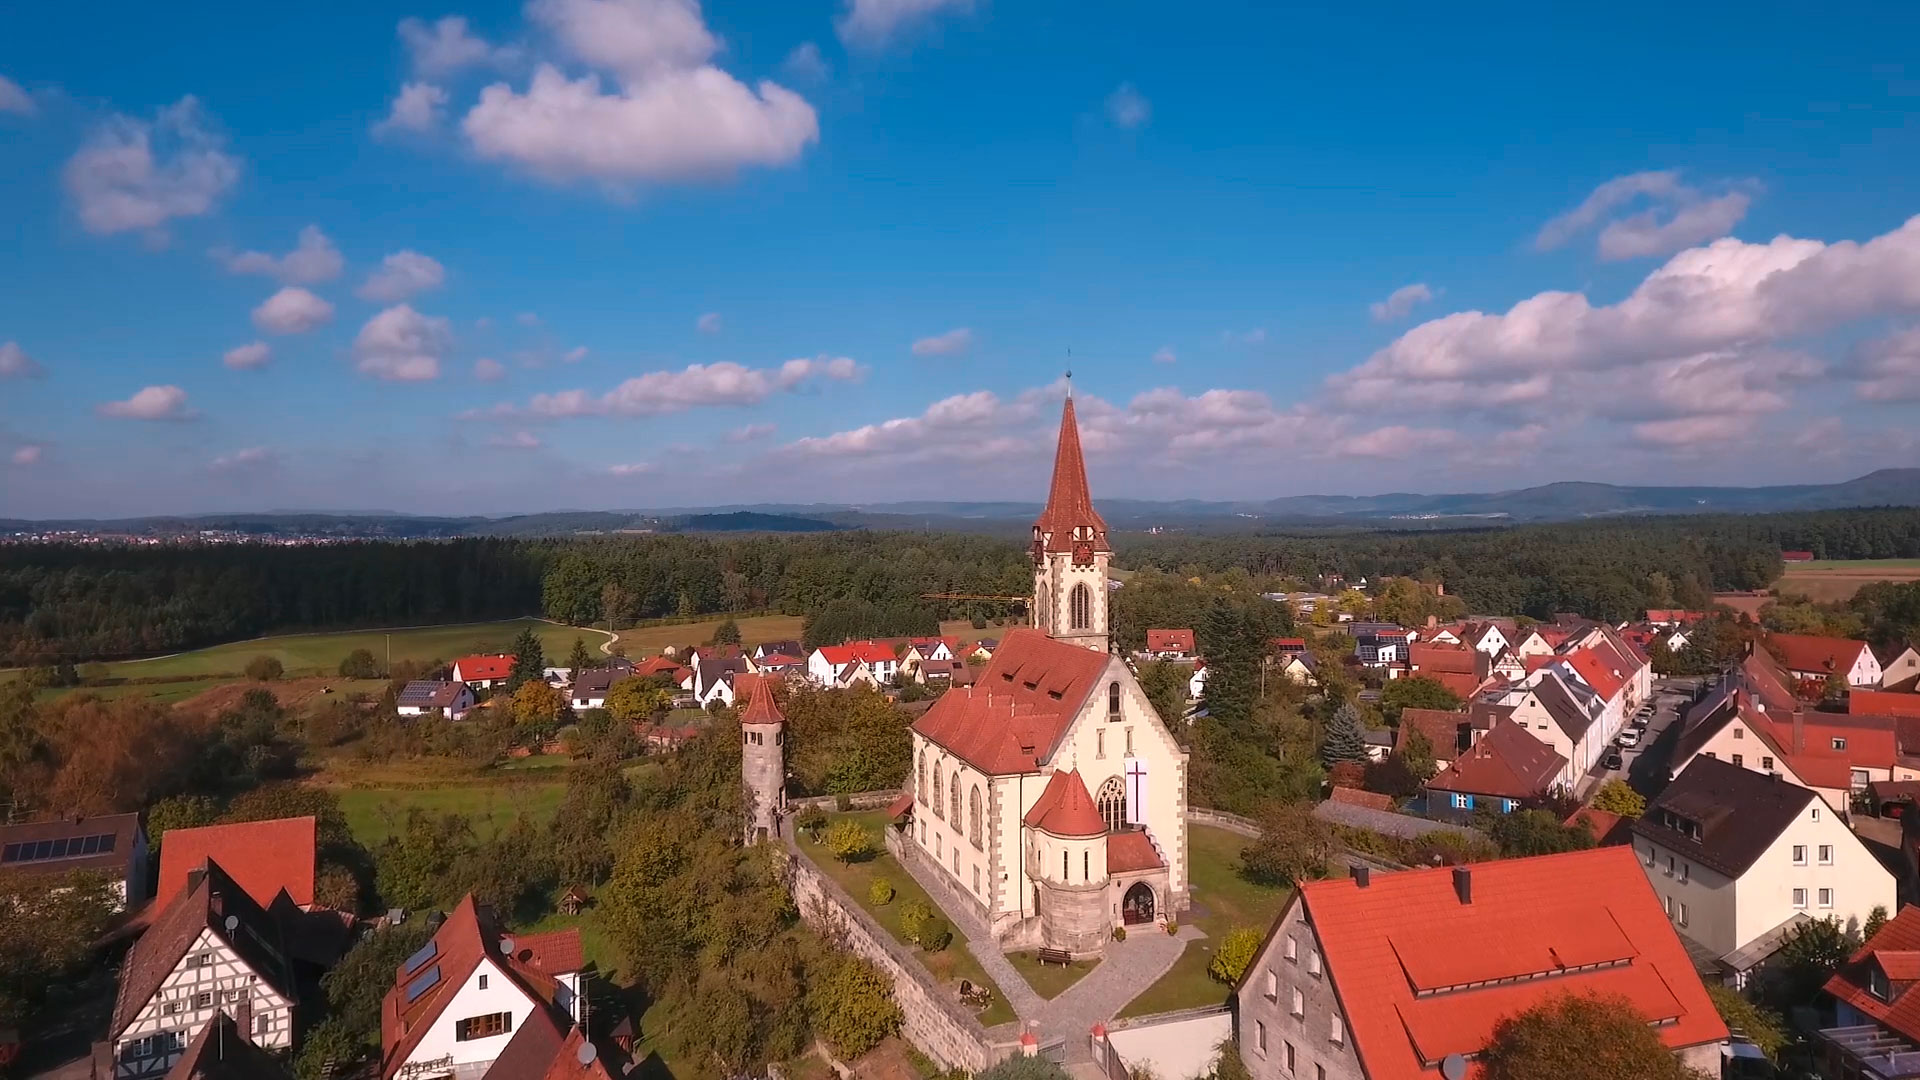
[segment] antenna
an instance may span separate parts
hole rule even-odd
[[[1441,1062],[1440,1067],[1441,1073],[1445,1080],[1463,1080],[1467,1073],[1467,1061],[1463,1055],[1455,1053],[1446,1056]]]
[[[584,1041],[575,1053],[579,1064],[583,1067],[589,1066],[597,1057],[597,1047],[590,1042]]]

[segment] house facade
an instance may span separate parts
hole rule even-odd
[[[463,682],[476,689],[489,690],[505,684],[510,678],[515,657],[511,654],[477,654],[456,659],[451,666],[450,677],[452,681]]]
[[[0,826],[0,872],[40,875],[63,875],[76,871],[98,872],[109,876],[122,908],[138,905],[148,895],[149,847],[139,813],[82,817],[68,817]]]
[[[1883,675],[1879,661],[1864,641],[1811,635],[1768,634],[1763,644],[1783,669],[1804,683],[1823,683],[1830,678],[1838,678],[1844,686],[1870,688],[1880,685]]]
[[[475,694],[467,683],[459,681],[416,680],[406,684],[396,699],[396,713],[403,717],[416,717],[424,715],[436,715],[455,720],[464,720],[476,704]]]

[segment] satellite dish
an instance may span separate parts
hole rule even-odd
[[[1440,1065],[1440,1070],[1445,1080],[1463,1080],[1467,1074],[1467,1061],[1463,1055],[1456,1053],[1445,1056]]]
[[[225,918],[225,927],[228,932],[231,933],[237,930],[239,925],[239,920],[237,916],[230,915]]]
[[[583,1042],[576,1052],[576,1058],[583,1067],[590,1065],[597,1058],[597,1047],[590,1042]]]
[[[514,941],[509,937],[503,937],[499,944],[499,948],[502,955],[511,956],[514,948]]]

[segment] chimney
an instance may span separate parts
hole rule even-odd
[[[1437,625],[1437,615],[1429,614],[1426,618],[1426,622],[1425,624],[1428,629],[1434,629]]]
[[[1362,864],[1352,864],[1350,868],[1351,877],[1358,888],[1368,888],[1370,884],[1370,867]]]
[[[1452,871],[1454,889],[1461,904],[1468,905],[1472,903],[1472,886],[1471,869],[1467,866],[1455,866]]]
[[[198,888],[206,876],[207,871],[204,865],[191,868],[187,873],[185,891],[191,893]]]

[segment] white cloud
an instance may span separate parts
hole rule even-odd
[[[205,127],[198,102],[190,96],[160,110],[152,123],[117,114],[100,126],[63,168],[64,185],[76,204],[81,223],[90,233],[109,234],[133,230],[157,230],[172,218],[206,215],[239,178],[240,161],[223,151],[223,140]]]
[[[18,447],[11,453],[10,460],[13,465],[25,467],[37,464],[43,456],[44,448],[38,444],[26,444]]]
[[[1171,346],[1163,346],[1154,352],[1152,356],[1153,362],[1161,364],[1172,364],[1177,362],[1177,354]]]
[[[770,423],[758,423],[744,426],[730,431],[727,435],[727,441],[734,443],[745,443],[759,440],[773,434],[777,429],[777,425]]]
[[[36,378],[44,375],[45,369],[15,341],[0,342],[0,379],[15,378]]]
[[[651,474],[654,470],[654,465],[647,463],[627,463],[625,464],[616,464],[609,467],[607,471],[610,475],[617,477],[625,477]]]
[[[506,449],[527,450],[538,449],[543,445],[541,439],[525,429],[493,436],[488,440],[488,445],[497,448]]]
[[[1697,415],[1635,424],[1631,434],[1637,440],[1670,450],[1695,450],[1744,441],[1754,434],[1751,417],[1743,415]]]
[[[585,346],[577,346],[562,354],[561,361],[568,364],[577,363],[585,358],[589,353],[589,349]]]
[[[187,409],[188,394],[176,385],[160,385],[143,388],[124,401],[113,401],[100,404],[96,410],[105,417],[154,421],[167,420],[182,420],[191,418],[194,414]]]
[[[432,83],[420,82],[404,83],[393,100],[388,115],[373,125],[372,132],[376,137],[399,133],[424,133],[438,129],[450,96],[444,89]]]
[[[1456,430],[1439,428],[1418,428],[1393,424],[1339,440],[1333,448],[1337,455],[1344,456],[1383,459],[1404,459],[1417,455],[1451,451],[1460,445],[1462,437]]]
[[[385,381],[421,381],[434,379],[439,375],[440,359],[452,346],[451,324],[447,318],[422,315],[405,303],[382,310],[367,321],[357,335],[353,346],[357,371]]]
[[[332,304],[306,289],[295,286],[288,286],[278,291],[252,311],[252,321],[257,328],[265,332],[277,334],[298,334],[313,330],[329,321],[334,311]]]
[[[344,259],[332,242],[317,225],[308,225],[300,231],[295,249],[280,258],[257,250],[233,254],[216,250],[215,254],[229,272],[239,274],[258,274],[276,278],[285,284],[303,285],[323,282],[338,276],[344,267]]]
[[[14,113],[22,115],[33,115],[36,111],[36,106],[30,95],[16,83],[4,76],[0,76],[0,113]]]
[[[1743,219],[1752,199],[1748,192],[1735,190],[1710,198],[1699,189],[1683,182],[1676,170],[1640,172],[1615,178],[1597,186],[1579,206],[1547,222],[1535,237],[1535,249],[1543,251],[1557,248],[1606,219],[1613,211],[1644,200],[1651,208],[1606,223],[1598,239],[1599,256],[1607,260],[1664,255],[1726,235]]]
[[[717,312],[707,312],[698,317],[696,325],[699,332],[707,334],[718,334],[723,328],[722,316]]]
[[[641,81],[659,72],[699,67],[718,51],[722,43],[707,29],[697,0],[533,0],[528,9],[529,16],[545,27],[570,54],[590,66],[618,73],[626,82]]]
[[[496,47],[470,32],[466,18],[449,15],[429,24],[418,18],[405,18],[398,24],[398,35],[410,52],[415,70],[429,76],[443,76],[471,66],[502,64],[514,58],[514,50]]]
[[[520,312],[516,317],[516,322],[520,325],[526,327],[536,327],[541,325],[541,319],[535,312]]]
[[[436,259],[410,250],[402,250],[385,256],[380,268],[372,273],[356,292],[359,297],[376,303],[393,304],[410,298],[422,292],[440,287],[445,281],[445,269]]]
[[[216,473],[230,473],[263,469],[275,466],[279,463],[278,455],[270,448],[258,446],[241,449],[233,452],[215,457],[209,464],[209,471]]]
[[[836,19],[836,29],[843,42],[851,46],[864,49],[879,49],[891,44],[902,34],[945,10],[965,12],[972,9],[972,0],[847,0],[844,10]]]
[[[260,370],[269,365],[271,358],[271,349],[266,343],[258,341],[232,348],[223,355],[223,362],[226,367],[233,370]]]
[[[1385,300],[1372,303],[1369,308],[1372,319],[1377,322],[1395,321],[1407,316],[1417,304],[1433,300],[1435,293],[1426,283],[1415,283],[1395,289]]]
[[[1151,119],[1151,103],[1130,83],[1123,83],[1107,97],[1105,107],[1110,121],[1120,128],[1132,130],[1143,126]]]
[[[793,49],[782,62],[780,70],[788,78],[796,82],[816,84],[825,82],[831,78],[831,68],[816,44],[810,41],[801,44]]]
[[[973,332],[968,328],[962,327],[914,341],[911,347],[912,354],[916,356],[954,356],[962,354],[970,348],[973,342]]]
[[[505,377],[507,370],[505,366],[495,359],[483,357],[475,361],[473,369],[473,375],[476,380],[487,382],[497,381]]]
[[[851,358],[823,356],[790,360],[776,368],[752,369],[736,363],[694,364],[680,371],[658,371],[631,378],[603,394],[595,395],[581,389],[535,395],[524,408],[507,405],[465,414],[468,418],[525,417],[551,419],[590,416],[654,416],[703,407],[753,405],[777,392],[792,390],[816,380],[847,381],[858,379],[864,372]]]
[[[1912,327],[1854,346],[1846,372],[1859,380],[1855,391],[1864,400],[1886,402],[1905,402],[1920,401],[1920,327]]]

